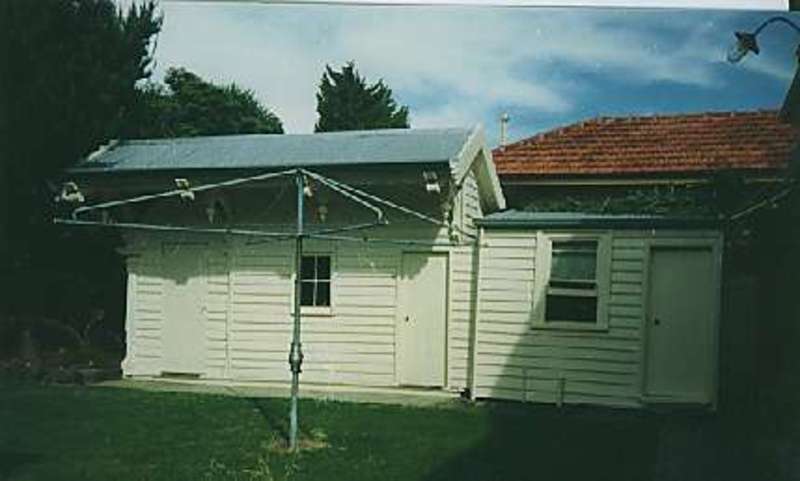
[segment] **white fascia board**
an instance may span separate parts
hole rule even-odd
[[[485,172],[484,176],[491,185],[491,190],[494,194],[494,203],[497,210],[506,210],[506,202],[500,181],[496,171],[491,152],[492,151],[484,145],[482,149],[483,169],[480,171]]]
[[[285,4],[314,5],[318,4],[368,6],[412,6],[416,5],[439,6],[471,6],[532,7],[603,8],[669,9],[712,9],[735,10],[762,10],[789,11],[789,0],[167,0],[171,2],[206,2],[223,4],[228,3],[240,2],[263,4]],[[131,0],[117,0],[121,3],[127,3]]]
[[[477,162],[476,176],[482,198],[489,201],[494,210],[503,210],[506,206],[504,194],[493,163],[490,150],[486,146],[484,130],[479,123],[472,130],[467,140],[458,154],[451,162],[451,168],[458,190],[465,178]]]

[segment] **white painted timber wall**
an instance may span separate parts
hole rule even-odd
[[[712,231],[611,231],[611,265],[608,331],[595,331],[532,328],[537,230],[488,229],[483,232],[479,256],[480,270],[477,326],[476,324],[475,397],[554,403],[581,403],[620,406],[640,406],[642,402],[643,362],[643,329],[645,316],[647,256],[649,242],[654,239],[688,240],[702,238],[719,239],[719,234]]]
[[[206,287],[203,301],[206,333],[205,368],[200,378],[274,382],[289,382],[288,350],[291,337],[294,242],[253,243],[252,239],[169,235],[161,233],[132,233],[127,236],[128,272],[128,305],[126,322],[128,350],[123,366],[124,375],[133,376],[158,376],[163,372],[161,361],[165,347],[162,342],[161,328],[169,319],[164,319],[165,285],[170,272],[170,257],[179,254],[161,249],[164,242],[203,244]],[[397,385],[395,359],[398,279],[403,251],[449,252],[449,281],[442,294],[448,296],[446,389],[459,391],[467,387],[472,326],[475,315],[476,259],[473,237],[477,232],[472,220],[482,215],[475,177],[470,173],[455,201],[454,218],[465,234],[459,246],[446,245],[450,234],[444,229],[419,229],[401,225],[385,227],[375,231],[375,237],[386,239],[414,239],[439,244],[434,247],[403,246],[391,244],[318,241],[307,241],[305,247],[307,253],[328,253],[332,255],[332,314],[328,316],[303,315],[302,341],[305,358],[301,378],[303,383],[386,387]]]
[[[474,321],[476,317],[477,281],[477,250],[471,245],[452,248],[450,256],[450,313],[448,321],[448,380],[451,388],[460,390],[468,387],[470,377],[472,336],[474,332]],[[478,232],[474,220],[483,216],[475,175],[471,171],[463,185],[458,201],[458,209],[456,213],[460,218],[462,228],[467,236],[477,239]]]
[[[160,274],[160,251],[143,251],[135,253],[129,250],[127,259],[128,279],[126,318],[126,333],[127,353],[122,365],[123,371],[131,375],[152,375],[160,373],[160,366],[162,355],[161,335],[164,318],[163,304],[164,280]]]

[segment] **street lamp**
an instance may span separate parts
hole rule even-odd
[[[762,30],[768,25],[774,23],[784,23],[800,34],[800,27],[792,21],[785,17],[779,16],[768,18],[752,32],[735,32],[736,41],[729,50],[727,56],[727,60],[731,63],[737,63],[743,59],[750,51],[757,55],[761,52],[757,43],[757,37]]]
[[[735,32],[736,42],[730,49],[727,55],[727,60],[732,63],[740,62],[750,51],[757,55],[760,51],[757,41],[757,37],[762,30],[767,26],[773,23],[782,23],[793,29],[796,33],[800,34],[800,26],[788,18],[780,16],[776,16],[768,19],[763,22],[752,32]],[[788,90],[783,104],[780,110],[780,117],[795,126],[800,126],[800,68],[798,68]],[[800,61],[800,43],[796,52],[799,63]]]

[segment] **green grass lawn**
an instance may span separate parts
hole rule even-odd
[[[457,405],[435,408],[423,408],[316,401],[301,401],[301,422],[307,436],[326,441],[328,446],[291,455],[275,449],[276,440],[282,440],[288,403],[285,399],[247,399],[226,396],[89,387],[17,385],[0,384],[0,480],[333,480],[510,480],[525,479],[550,480],[747,479],[729,476],[743,471],[719,468],[718,459],[730,451],[718,448],[717,428],[701,428],[715,422],[713,417],[695,415],[672,418],[639,412],[584,408],[560,409],[538,405]],[[677,443],[677,452],[663,443]]]

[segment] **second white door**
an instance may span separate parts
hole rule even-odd
[[[163,372],[170,373],[202,374],[203,373],[205,345],[205,316],[203,309],[205,298],[205,275],[203,249],[192,246],[165,246],[164,264],[166,281],[165,290],[165,299],[162,340],[163,358]]]
[[[402,257],[398,324],[397,355],[398,380],[401,385],[436,387],[442,387],[445,382],[446,354],[447,284],[448,259],[446,254],[416,253],[404,253]]]
[[[712,401],[714,338],[714,325],[715,283],[713,252],[711,248],[686,248],[658,247],[651,250],[650,269],[650,302],[647,350],[646,395],[655,401],[708,403]]]

